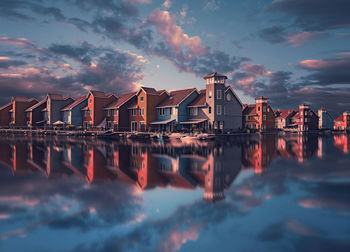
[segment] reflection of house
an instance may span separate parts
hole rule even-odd
[[[209,129],[210,130],[225,132],[230,131],[237,131],[241,129],[242,123],[242,108],[243,106],[239,98],[230,86],[226,86],[225,82],[227,78],[225,75],[216,72],[203,77],[206,81],[206,89],[200,91],[198,96],[187,106],[188,110],[189,118],[188,122],[183,122],[184,126],[194,127],[203,130]]]
[[[12,108],[12,102],[9,103],[4,105],[0,107],[0,126],[9,126],[9,124],[11,121],[11,116],[10,111]]]
[[[115,130],[122,131],[128,131],[130,130],[129,115],[128,107],[137,100],[135,91],[132,93],[124,94],[119,96],[116,101],[115,101],[108,106],[105,110],[106,110],[106,114],[107,128],[111,128]]]
[[[19,174],[23,174],[37,172],[37,169],[33,166],[27,161],[28,153],[28,147],[27,143],[23,142],[17,142],[12,145],[12,156],[11,154],[12,166],[13,174],[17,175]]]
[[[12,166],[11,158],[12,156],[12,149],[10,145],[8,143],[0,141],[0,154],[1,152],[0,159],[0,163],[1,163],[11,168]]]
[[[259,141],[254,142],[250,142],[243,150],[243,157],[242,161],[244,169],[254,169],[256,174],[261,174],[265,172],[276,155],[276,135],[267,135],[260,138]]]
[[[12,102],[11,119],[11,123],[9,123],[13,126],[26,126],[26,117],[25,110],[37,103],[39,102],[34,98],[29,99],[25,97],[12,97]]]
[[[65,124],[77,126],[82,126],[83,120],[83,113],[82,109],[87,106],[87,99],[86,95],[81,97],[77,98],[74,102],[68,105],[61,109],[62,116],[62,120]]]
[[[63,148],[60,147],[56,145],[50,144],[48,144],[46,148],[47,149],[45,162],[46,164],[46,176],[49,178],[59,178],[64,176],[68,176],[72,174],[74,173],[66,167],[63,162],[64,161],[63,156],[64,158]]]
[[[334,146],[339,149],[345,153],[349,153],[350,149],[350,136],[341,134],[343,135],[334,135]]]
[[[336,119],[335,118],[334,125],[334,129],[337,130],[350,130],[350,112],[348,111],[346,111]]]
[[[165,90],[157,91],[153,88],[141,87],[136,94],[137,100],[129,105],[130,121],[130,129],[133,131],[142,131],[149,130],[152,122],[157,121],[157,113],[156,106],[166,98],[168,94]]]
[[[82,109],[83,111],[83,126],[84,128],[93,127],[105,127],[106,121],[105,109],[106,107],[117,99],[115,95],[113,94],[105,94],[104,92],[91,90],[87,96],[87,100],[88,102],[87,106]]]
[[[319,123],[319,127],[318,128],[322,130],[331,130],[333,129],[334,121],[333,117],[330,114],[326,109],[323,108],[318,110]]]
[[[291,123],[291,119],[297,112],[293,110],[277,110],[279,111],[275,111],[276,117],[276,128],[280,129],[284,129],[289,127]]]
[[[157,121],[152,122],[151,125],[155,127],[156,129],[161,130],[172,131],[176,127],[183,122],[188,121],[188,117],[187,110],[186,106],[198,96],[198,92],[195,88],[188,89],[171,91],[168,96],[161,103],[157,105]]]
[[[265,131],[274,130],[275,128],[275,115],[273,110],[269,104],[268,103],[268,98],[262,96],[256,98],[256,104],[248,105],[245,106],[243,110],[243,127],[246,129],[250,129],[260,131]]]
[[[86,179],[86,175],[87,176],[85,167],[83,165],[83,161],[84,159],[82,146],[67,146],[69,147],[64,148],[63,153],[63,157],[62,155],[64,165],[75,173],[78,177],[82,179]]]
[[[303,135],[298,135],[291,137],[287,138],[288,145],[290,146],[290,150],[297,159],[299,163],[303,163],[304,162],[317,153],[318,147],[318,141],[317,136],[313,136],[311,135],[307,136]]]
[[[46,174],[46,167],[47,153],[47,149],[45,145],[45,143],[40,143],[34,142],[28,145],[28,153],[27,158],[28,163],[43,173]]]

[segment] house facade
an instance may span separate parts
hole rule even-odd
[[[46,122],[43,111],[46,107],[47,100],[46,98],[25,110],[26,118],[26,124],[28,127],[32,127],[41,126]]]
[[[317,114],[311,109],[309,105],[305,104],[300,104],[296,114],[291,118],[291,124],[290,126],[296,130],[301,132],[306,131],[314,130],[318,130],[319,125],[318,118]]]
[[[334,130],[350,130],[350,113],[349,111],[345,111],[344,113],[337,118],[335,119],[334,124]]]
[[[330,113],[325,109],[323,108],[318,110],[319,123],[319,127],[317,127],[321,130],[329,130],[333,129],[334,124],[334,120]]]
[[[117,97],[113,94],[105,94],[104,92],[91,90],[88,94],[87,97],[87,106],[82,109],[83,113],[83,126],[84,128],[95,127],[105,127],[106,125],[106,118],[105,109],[108,105],[117,100]]]
[[[269,131],[274,130],[276,125],[275,120],[275,114],[272,108],[268,102],[268,98],[264,97],[265,96],[261,96],[256,98],[256,104],[248,105],[245,106],[243,110],[243,128],[252,130],[261,131]]]
[[[294,110],[277,110],[279,111],[275,111],[276,119],[275,117],[276,128],[281,130],[285,129],[289,127],[291,123],[291,119],[297,112]]]
[[[135,103],[137,100],[136,92],[131,92],[133,93],[124,94],[120,95],[117,99],[108,106],[106,108],[105,107],[107,128],[119,131],[130,131],[130,116],[128,108],[129,108],[131,104]]]
[[[0,108],[0,126],[9,126],[9,124],[11,121],[11,117],[10,110],[12,110],[12,102],[6,104],[1,107]]]
[[[65,97],[59,94],[48,94],[46,97],[47,102],[46,103],[46,108],[43,110],[44,114],[44,119],[46,120],[46,124],[50,125],[54,125],[57,121],[62,121],[62,116],[61,109],[74,102],[74,99],[70,97]]]
[[[25,126],[27,125],[26,121],[26,115],[25,111],[30,107],[38,103],[38,102],[35,98],[31,98],[29,99],[25,97],[12,97],[12,108],[10,112],[11,114],[11,120],[10,125],[16,127],[21,126]]]
[[[153,88],[141,87],[136,94],[136,101],[131,103],[128,109],[129,109],[130,123],[130,127],[131,131],[147,131],[151,130],[151,122],[157,121],[157,111],[156,106],[170,95],[164,90],[157,91]]]
[[[62,116],[62,120],[65,124],[69,125],[73,125],[77,127],[82,126],[83,126],[83,113],[82,109],[87,106],[87,96],[83,96],[78,98],[72,103],[62,109],[61,110]]]

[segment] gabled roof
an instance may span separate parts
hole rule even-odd
[[[61,111],[65,111],[73,109],[75,107],[86,100],[87,98],[87,96],[82,96],[78,98],[74,101],[74,102],[68,105],[62,109],[61,110]]]
[[[168,97],[157,106],[158,107],[168,107],[177,106],[185,100],[188,96],[197,91],[196,88],[191,88],[189,89],[177,90],[169,92],[169,97]]]
[[[8,103],[0,107],[0,111],[1,110],[8,108],[10,106],[12,106],[12,102],[11,102],[9,103]]]
[[[343,121],[343,115],[338,116],[335,120],[335,121],[339,122]]]
[[[47,97],[53,100],[64,100],[67,98],[59,94],[49,94],[51,93],[47,94]]]
[[[243,110],[243,114],[246,115],[254,115],[258,114],[256,112],[256,104],[252,104],[250,105],[246,105]]]
[[[159,95],[159,94],[154,88],[146,87],[142,87],[137,91],[136,95],[138,95],[141,90],[145,90],[143,91],[147,94],[154,95]]]
[[[39,101],[35,98],[29,98],[21,96],[13,96],[12,99],[12,101],[24,102],[28,102],[37,101],[37,102]]]
[[[189,104],[188,103],[187,107],[201,107],[206,106],[206,90],[204,89],[199,91],[199,95]]]
[[[130,105],[129,103],[128,109],[132,109],[137,108],[137,104],[138,105],[136,100],[133,101],[133,103],[132,101]]]
[[[203,77],[205,79],[211,78],[214,77],[224,77],[226,80],[227,78],[228,77],[223,74],[217,72],[213,72],[215,73],[212,73]]]
[[[32,106],[25,110],[25,112],[29,112],[43,104],[47,101],[45,97],[44,99]]]
[[[107,107],[105,108],[108,109],[117,109],[119,108],[128,101],[133,98],[136,94],[136,92],[131,92],[133,93],[124,94],[120,95],[117,99],[117,100],[113,102]]]
[[[292,113],[295,112],[294,110],[290,109],[288,110],[283,110],[277,111],[275,112],[277,116],[276,118],[280,118],[284,119]]]
[[[107,95],[103,92],[101,91],[91,90],[90,89],[89,94],[91,94],[95,97],[100,98],[105,98],[106,96]]]
[[[243,107],[243,103],[242,102],[235,92],[234,91],[231,86],[226,86],[225,89],[225,93],[230,90],[233,94],[242,107]]]

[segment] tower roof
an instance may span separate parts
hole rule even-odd
[[[215,72],[213,73],[212,73],[203,77],[205,79],[211,78],[214,77],[224,77],[226,80],[227,78],[228,77],[220,73],[216,72]]]

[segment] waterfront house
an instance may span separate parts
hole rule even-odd
[[[130,123],[129,117],[130,117],[128,108],[129,108],[131,104],[136,102],[137,100],[136,92],[132,92],[132,93],[123,94],[118,97],[117,98],[117,99],[105,108],[107,128],[116,130],[121,131],[129,131],[130,129]]]
[[[334,130],[350,130],[350,113],[349,111],[345,111],[344,113],[337,118],[335,119],[334,124]]]
[[[27,121],[26,117],[26,113],[25,111],[30,107],[38,103],[38,100],[34,98],[29,99],[25,97],[12,97],[12,109],[10,110],[11,116],[11,120],[10,125],[13,126],[25,126],[27,125],[26,121]]]
[[[11,116],[10,111],[12,108],[12,102],[6,104],[1,107],[0,108],[0,126],[9,126],[9,124],[11,121]]]
[[[131,131],[147,131],[151,129],[151,122],[157,121],[157,111],[156,106],[170,95],[164,90],[157,91],[153,88],[145,87],[141,87],[136,94],[136,101],[131,102],[129,106],[130,123],[130,127]]]
[[[171,91],[169,94],[161,103],[156,106],[157,110],[157,120],[151,123],[152,126],[158,130],[172,131],[176,128],[179,128],[180,124],[184,122],[188,121],[187,105],[195,99],[199,94],[196,88],[187,89]]]
[[[318,130],[319,125],[318,118],[317,114],[311,109],[309,105],[305,104],[300,104],[296,114],[291,118],[291,121],[290,128],[294,128],[293,129],[301,132],[313,130]]]
[[[291,119],[297,112],[294,110],[288,109],[290,110],[281,110],[275,111],[276,119],[275,117],[276,128],[281,130],[285,129],[289,127],[291,123]]]
[[[62,120],[65,124],[69,125],[73,125],[77,127],[84,125],[83,124],[83,113],[82,109],[87,106],[87,96],[82,96],[78,98],[74,101],[74,102],[68,105],[61,109],[62,116]]]
[[[326,109],[322,108],[318,110],[319,123],[319,127],[317,127],[321,130],[332,130],[334,125],[334,119],[331,115]]]
[[[180,123],[191,128],[196,128],[202,130],[208,130],[218,132],[239,131],[242,126],[242,112],[243,104],[230,86],[226,86],[225,84],[227,77],[219,73],[215,72],[204,77],[206,84],[206,89],[200,91],[198,96],[191,102],[187,105],[188,113],[188,121]]]
[[[113,102],[117,100],[117,97],[113,94],[105,94],[104,92],[91,90],[88,94],[87,97],[87,102],[88,102],[87,106],[82,109],[83,113],[83,126],[84,128],[95,127],[100,127],[105,128],[106,126],[106,117],[105,110],[103,110]]]
[[[255,98],[256,104],[246,105],[243,110],[243,128],[252,130],[261,131],[270,131],[275,129],[275,114],[272,108],[268,102],[268,98],[267,98],[263,96],[262,96]]]
[[[44,113],[42,112],[46,107],[47,99],[45,98],[34,105],[25,110],[26,118],[26,123],[28,127],[31,127],[42,126],[46,121],[44,117]]]

